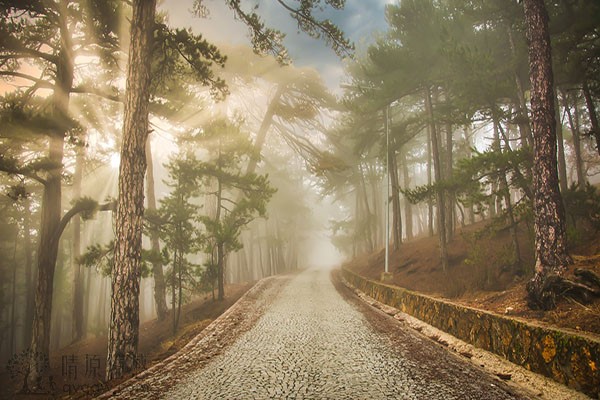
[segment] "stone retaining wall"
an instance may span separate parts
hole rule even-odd
[[[544,375],[595,398],[600,399],[600,341],[593,338],[539,326],[504,316],[455,304],[397,287],[369,280],[343,268],[343,276],[353,286],[380,302],[396,308],[477,347],[481,348],[499,355],[534,372]]]

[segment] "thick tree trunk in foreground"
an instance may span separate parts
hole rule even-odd
[[[552,276],[561,276],[571,262],[567,250],[564,208],[559,188],[557,165],[557,148],[550,38],[548,31],[548,14],[543,0],[524,0],[525,17],[527,25],[527,34],[529,42],[529,55],[531,90],[532,125],[534,137],[534,157],[533,176],[534,198],[533,204],[535,239],[535,275],[527,285],[529,305],[535,308],[550,309],[555,308],[557,293],[556,286],[546,284]]]
[[[154,297],[158,320],[162,321],[168,316],[168,310],[166,302],[166,286],[162,263],[157,259],[153,258],[152,265],[152,271],[154,282]],[[156,210],[155,186],[154,181],[152,154],[150,140],[146,140],[146,151],[147,173],[146,179],[147,187],[146,191],[147,195],[147,206],[148,210]],[[150,232],[151,251],[156,255],[160,255],[160,245],[158,232],[154,230]]]
[[[148,134],[148,118],[150,66],[152,46],[151,42],[156,7],[155,0],[134,0],[131,24],[131,38],[128,67],[123,132],[123,141],[119,177],[119,196],[117,208],[114,265],[112,277],[111,314],[109,334],[106,376],[107,380],[118,378],[136,368],[139,330],[139,298],[141,267],[141,255],[142,221],[144,209],[144,175],[146,170],[145,145]]]

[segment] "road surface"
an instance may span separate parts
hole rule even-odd
[[[521,399],[525,398],[484,371],[402,324],[392,319],[394,333],[390,334],[374,327],[360,310],[337,291],[331,281],[329,271],[309,270],[296,275],[278,291],[265,291],[261,294],[266,305],[256,323],[219,354],[195,368],[193,359],[187,360],[185,370],[174,380],[165,378],[168,374],[158,370],[136,384],[149,390],[147,398],[182,399],[445,399]],[[125,390],[120,393],[124,399],[135,393]],[[134,397],[141,398],[139,389]],[[170,374],[178,372],[171,369]]]

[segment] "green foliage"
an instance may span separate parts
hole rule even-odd
[[[573,183],[568,190],[563,193],[563,197],[566,213],[573,227],[577,227],[578,223],[584,222],[588,224],[597,232],[600,228],[600,194],[596,186],[586,183],[584,186]]]
[[[217,209],[214,215],[204,215],[199,218],[205,228],[204,238],[206,252],[211,254],[217,246],[222,245],[226,253],[241,249],[241,244],[239,240],[241,229],[257,217],[264,217],[266,213],[266,205],[276,190],[270,187],[268,177],[255,174],[243,174],[242,169],[247,161],[252,157],[254,149],[246,134],[242,130],[239,122],[230,123],[224,120],[215,120],[195,139],[201,142],[210,152],[211,156],[208,161],[198,161],[195,168],[198,175],[198,179],[203,182],[205,187],[216,187],[216,190],[209,192],[217,200]]]
[[[75,209],[80,210],[79,214],[83,220],[88,220],[93,219],[98,208],[98,202],[90,197],[83,197],[72,201],[72,207]]]
[[[297,22],[299,29],[315,39],[323,39],[339,56],[350,55],[353,47],[340,29],[328,19],[318,19],[313,13],[317,10],[323,10],[328,6],[334,9],[343,9],[346,0],[302,0],[297,8],[283,2],[279,2],[289,12],[291,17]],[[289,57],[283,44],[284,34],[277,30],[266,27],[264,23],[257,12],[258,4],[252,7],[250,11],[245,10],[241,0],[227,0],[226,5],[235,12],[236,17],[247,25],[254,51],[259,54],[273,54],[281,64],[289,63]],[[204,0],[195,0],[194,9],[197,15],[203,16],[207,15],[208,11]]]
[[[114,241],[112,241],[105,245],[99,244],[95,244],[88,246],[85,252],[77,259],[77,263],[88,268],[94,268],[105,276],[109,276],[113,268],[113,261]]]
[[[111,241],[107,244],[93,244],[87,247],[80,257],[75,261],[79,264],[87,268],[93,268],[104,276],[110,276],[114,267],[113,258],[115,242]],[[151,268],[147,265],[147,261],[143,258],[142,261],[141,277],[148,277],[151,272]],[[143,251],[143,257],[146,253]]]

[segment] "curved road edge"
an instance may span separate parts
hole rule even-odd
[[[460,357],[467,359],[490,375],[496,376],[497,380],[509,386],[514,390],[522,393],[529,397],[544,400],[582,400],[591,399],[588,396],[510,362],[488,351],[478,348],[401,311],[395,308],[382,303],[372,298],[353,286],[343,278],[339,270],[333,270],[331,277],[333,283],[343,296],[348,299],[353,299],[355,304],[366,313],[369,321],[379,330],[389,330],[389,324],[402,323]],[[378,314],[388,320],[388,324],[383,323],[382,318],[374,318]]]
[[[154,394],[158,396],[176,383],[184,376],[186,371],[201,368],[231,344],[242,334],[251,329],[273,300],[291,279],[295,275],[279,275],[265,278],[259,281],[226,311],[203,330],[179,351],[166,359],[129,379],[95,398],[98,399],[127,399],[136,398],[140,395],[148,396]]]

